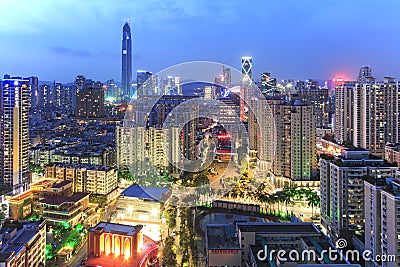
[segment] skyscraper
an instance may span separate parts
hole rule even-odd
[[[367,66],[362,66],[364,67],[360,68],[359,74],[357,79],[359,83],[360,82],[365,82],[367,79],[368,78],[372,77],[372,69]]]
[[[250,91],[251,93],[252,73],[252,57],[246,56],[242,58],[242,62],[241,66],[242,78],[240,92],[240,115],[241,121],[247,121],[247,115],[249,102],[251,98]]]
[[[353,117],[356,106],[354,103],[354,92],[355,82],[347,82],[340,85],[336,86],[335,91],[335,112],[334,131],[336,139],[340,144],[353,142],[353,125],[354,121]]]
[[[130,22],[126,22],[123,28],[122,51],[122,81],[121,79],[123,97],[129,97],[131,93],[132,81],[132,48],[131,35]]]
[[[39,94],[38,92],[39,88],[38,77],[31,76],[33,77],[29,77],[29,83],[31,90],[31,107],[36,108],[37,108],[39,101]]]
[[[2,83],[2,87],[0,99],[0,128],[1,132],[0,139],[0,184],[11,186],[14,189],[24,189],[29,182],[29,176],[28,169],[29,157],[28,153],[29,147],[29,118],[30,96],[29,79],[24,79],[20,77],[12,77],[5,75]]]

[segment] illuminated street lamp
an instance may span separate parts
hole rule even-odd
[[[155,208],[154,207],[151,211],[151,213],[153,216],[153,220],[155,220],[158,213],[158,210]]]

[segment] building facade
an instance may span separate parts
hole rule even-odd
[[[316,153],[316,130],[315,119],[313,115],[312,106],[305,105],[299,100],[294,100],[291,104],[279,105],[275,107],[276,150],[275,157],[273,161],[272,170],[275,176],[280,176],[291,179],[293,181],[307,181],[316,179],[317,162]]]
[[[322,155],[320,160],[321,200],[321,223],[333,240],[341,238],[350,238],[353,233],[361,234],[364,229],[365,212],[364,207],[364,180],[368,178],[388,178],[395,177],[397,168],[381,159],[369,156],[369,151],[365,150],[343,150],[341,156],[334,156]]]
[[[1,85],[0,108],[0,127],[1,132],[0,141],[0,160],[1,164],[0,173],[0,183],[11,187],[14,189],[25,190],[29,182],[29,174],[28,170],[29,160],[29,111],[31,98],[31,94],[29,84],[29,79],[24,79],[20,77],[12,77],[5,75]]]

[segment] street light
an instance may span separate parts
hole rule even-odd
[[[128,206],[127,210],[129,214],[130,218],[132,216],[133,208],[133,206]]]
[[[153,214],[153,216],[154,221],[158,213],[158,210],[155,208],[154,207],[151,211],[152,216]]]

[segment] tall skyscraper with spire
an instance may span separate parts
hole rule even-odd
[[[131,36],[130,21],[129,21],[124,24],[123,28],[122,51],[122,81],[121,79],[123,98],[127,98],[131,95],[132,81],[132,45]]]

